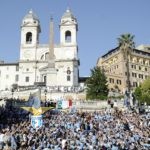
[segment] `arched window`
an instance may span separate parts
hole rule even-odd
[[[132,62],[135,63],[137,62],[137,58],[135,57],[133,57]]]
[[[146,65],[149,65],[149,63],[147,59],[145,62]]]
[[[66,31],[65,34],[65,41],[67,42],[71,42],[71,32],[70,31]]]
[[[143,64],[143,59],[139,59],[139,63],[142,64]]]
[[[26,35],[26,43],[30,44],[31,42],[32,44],[32,33],[30,32],[29,31]]]

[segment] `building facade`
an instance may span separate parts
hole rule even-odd
[[[37,16],[32,12],[34,11],[29,11],[27,15],[23,18],[21,26],[21,30],[20,57],[18,63],[8,63],[0,62],[0,90],[11,89],[14,84],[18,86],[31,86],[36,84],[41,83],[45,84],[45,86],[78,86],[79,84],[78,80],[79,76],[79,63],[78,52],[77,37],[78,25],[77,20],[69,9],[67,9],[61,18],[59,26],[60,32],[60,43],[56,45],[54,42],[54,25],[52,17],[50,20],[50,30],[49,37],[50,39],[48,44],[40,44],[39,40],[41,29],[40,22]]]
[[[111,50],[106,53],[106,54],[99,58],[96,65],[104,69],[106,75],[108,80],[108,86],[110,90],[110,91],[114,91],[118,92],[123,93],[128,90],[127,79],[127,66],[126,68],[127,63],[125,59],[124,60],[123,52],[122,52],[120,47],[118,47],[116,48]],[[148,46],[144,45],[140,45],[135,49],[133,49],[128,57],[129,74],[129,78],[131,90],[133,90],[138,86],[146,79],[150,76],[150,45]]]

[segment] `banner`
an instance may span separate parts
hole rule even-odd
[[[58,100],[60,101],[57,101],[57,109],[62,109],[62,100]]]
[[[57,109],[66,109],[72,106],[72,100],[58,100],[57,103]]]
[[[37,129],[41,127],[43,123],[42,116],[43,115],[38,115],[40,116],[31,116],[31,124],[34,129]]]

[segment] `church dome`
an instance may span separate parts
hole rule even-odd
[[[34,23],[35,26],[39,26],[40,23],[38,18],[36,14],[32,12],[34,11],[30,10],[27,15],[23,18],[22,25],[33,25]]]
[[[27,19],[39,20],[36,14],[32,12],[34,11],[30,10],[26,16],[25,15],[24,20]]]
[[[75,19],[73,18],[75,18],[72,13],[70,9],[68,8],[64,14],[63,13],[62,19],[69,18]]]
[[[67,21],[71,21],[71,22],[76,24],[77,22],[76,18],[74,16],[69,8],[67,8],[67,9],[63,15],[61,19],[61,23],[63,23]]]

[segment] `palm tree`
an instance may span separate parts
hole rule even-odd
[[[123,53],[123,55],[124,59],[126,63],[125,67],[126,65],[127,79],[127,89],[130,94],[131,87],[130,82],[129,66],[129,56],[130,56],[132,51],[135,47],[135,42],[133,41],[134,37],[135,36],[128,33],[126,34],[122,34],[118,39],[119,46],[121,50]]]

